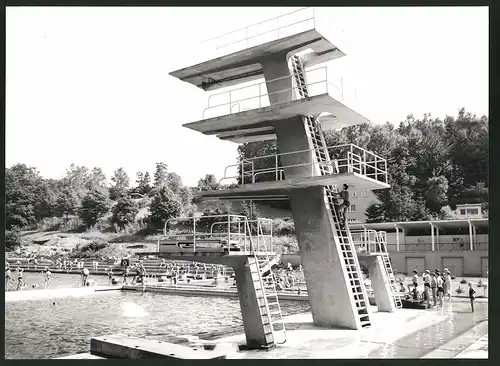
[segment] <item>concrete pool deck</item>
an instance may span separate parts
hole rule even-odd
[[[379,313],[374,306],[372,310],[373,327],[360,330],[334,329],[321,328],[313,325],[311,312],[288,316],[284,318],[287,329],[287,342],[267,351],[257,350],[240,350],[239,345],[245,344],[245,335],[241,333],[209,340],[194,339],[189,342],[189,347],[198,348],[205,345],[212,345],[214,350],[226,354],[226,359],[280,359],[284,358],[301,359],[323,358],[328,359],[387,358],[488,358],[488,321],[480,317],[474,326],[468,319],[466,326],[473,325],[468,330],[447,334],[435,326],[440,324],[454,322],[458,325],[458,319],[452,320],[454,315],[465,315],[467,302],[448,304],[442,309],[417,310],[411,309],[401,309],[394,313]],[[94,358],[89,353],[65,357],[66,359],[77,358]]]

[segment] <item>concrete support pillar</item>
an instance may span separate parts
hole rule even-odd
[[[326,327],[343,327],[358,330],[361,326],[348,280],[344,273],[345,265],[342,258],[341,248],[332,225],[332,218],[324,199],[324,187],[310,187],[301,189],[293,189],[289,191],[291,209],[296,229],[304,275],[307,287],[310,305],[314,324]],[[270,98],[271,104],[281,103],[293,100],[292,77],[271,81],[283,76],[290,76],[290,72],[285,55],[275,55],[271,58],[261,60]],[[313,149],[307,136],[302,116],[298,116],[275,124],[278,150],[281,154],[297,151]],[[285,178],[313,176],[319,175],[319,171],[314,154],[307,153],[281,155],[281,159],[283,166],[302,164],[302,166],[284,169]],[[255,336],[259,335],[256,329]]]
[[[468,220],[469,230],[470,249],[470,251],[473,251],[474,249],[473,239],[473,235],[472,228],[473,226],[470,220]]]
[[[396,231],[396,251],[398,252],[400,251],[399,228],[397,225],[398,224],[394,224]]]
[[[246,257],[246,260],[236,262],[233,266],[238,293],[247,344],[248,348],[259,348],[263,345],[267,345],[266,340],[264,325],[263,326],[258,300],[256,294],[256,289],[260,287],[260,282],[254,282],[248,264],[248,260],[252,257]]]
[[[436,225],[436,240],[438,251],[440,248],[440,236],[439,238],[440,233],[439,229]]]
[[[394,312],[396,308],[392,297],[392,293],[386,270],[384,265],[382,256],[370,256],[364,258],[368,265],[369,275],[374,294],[377,307],[380,312]]]
[[[429,223],[431,228],[431,251],[435,251],[435,244],[434,229],[434,225],[431,223]]]
[[[294,96],[292,87],[293,87],[291,72],[288,66],[288,63],[286,58],[286,54],[273,54],[272,56],[260,60],[262,66],[269,98],[271,104],[277,104],[292,101]]]

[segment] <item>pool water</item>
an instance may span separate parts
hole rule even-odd
[[[52,277],[49,284],[49,288],[57,288],[80,287],[81,283],[81,276],[78,274],[68,274],[52,273]],[[43,273],[27,272],[23,272],[23,278],[27,286],[24,290],[34,290],[33,285],[38,285],[37,289],[43,289],[45,276]],[[96,283],[96,285],[109,285],[109,280],[107,276],[89,276],[89,279],[93,279]],[[17,281],[16,272],[14,271],[12,272],[14,279],[10,281],[12,287],[8,290],[15,290],[17,285]]]
[[[164,294],[112,291],[90,296],[73,298],[43,299],[5,303],[5,359],[35,359],[59,357],[89,351],[90,337],[118,333],[177,343],[187,341],[187,337],[196,336],[203,338],[222,332],[242,331],[242,320],[238,298],[208,297],[196,297],[169,295]],[[283,315],[288,315],[309,311],[308,302],[282,302]],[[79,278],[79,275],[54,275],[52,287],[68,287],[69,282],[75,288]],[[39,281],[40,274],[27,274],[26,281]],[[101,282],[107,283],[107,278],[103,276]]]

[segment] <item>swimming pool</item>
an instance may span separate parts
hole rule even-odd
[[[5,359],[28,359],[51,358],[88,351],[91,337],[117,333],[177,343],[185,341],[187,336],[198,336],[202,338],[218,333],[227,333],[233,331],[242,331],[242,320],[238,298],[200,297],[179,296],[150,293],[141,293],[121,291],[112,291],[85,297],[35,300],[5,303]],[[282,302],[283,315],[287,315],[309,311],[309,302]],[[70,282],[73,288],[78,283],[79,275],[54,275],[53,287],[67,287]],[[43,278],[41,274],[25,273],[26,281],[40,282],[40,276],[43,285]],[[101,283],[106,284],[108,278],[100,276]]]

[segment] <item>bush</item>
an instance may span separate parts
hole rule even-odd
[[[272,224],[273,230],[273,234],[277,236],[295,235],[295,228],[293,220],[290,218],[278,218],[274,219]]]
[[[456,293],[459,294],[463,293],[463,289],[459,286],[456,290]]]
[[[22,247],[24,243],[24,240],[22,239],[20,230],[17,226],[13,226],[11,230],[5,230],[5,248],[7,251],[11,251],[19,247]]]
[[[97,257],[96,253],[100,250],[105,248],[108,244],[108,242],[100,238],[92,238],[89,243],[81,245],[79,244],[74,248],[70,255],[71,257],[76,258],[86,258]]]
[[[460,282],[460,284],[467,284],[468,282],[464,277]]]
[[[281,236],[277,237],[273,237],[273,250],[276,251],[281,248],[282,253],[285,254],[298,254],[299,252],[299,248],[298,243],[296,238],[292,236]]]

